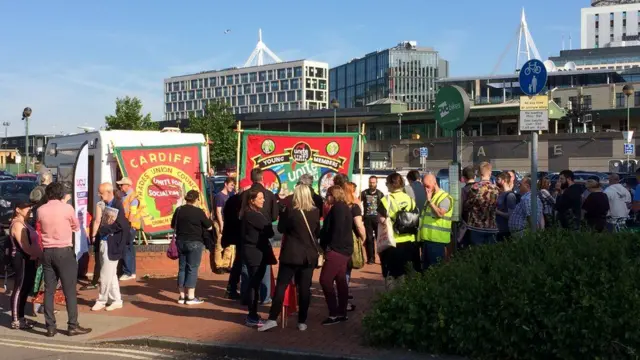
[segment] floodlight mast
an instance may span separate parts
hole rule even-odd
[[[255,48],[248,59],[244,65],[244,67],[256,66],[260,66],[264,65],[264,57],[265,53],[274,63],[279,63],[283,61],[274,53],[270,50],[262,40],[262,32],[259,28],[258,38],[258,42]]]

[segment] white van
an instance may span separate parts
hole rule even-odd
[[[204,136],[201,134],[155,131],[111,130],[113,131],[97,131],[50,138],[47,144],[44,159],[44,165],[51,170],[72,166],[83,143],[87,141],[89,145],[89,209],[93,209],[96,200],[99,184],[106,182],[114,183],[122,177],[113,149],[115,147],[156,146],[190,144],[198,143],[203,144],[201,149],[204,159],[208,158],[207,149]],[[206,174],[208,170],[207,163],[203,162],[200,166],[202,173]]]

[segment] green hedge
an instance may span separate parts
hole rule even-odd
[[[487,359],[586,359],[637,358],[640,352],[640,237],[636,234],[599,234],[555,231],[527,235],[517,241],[475,248],[462,252],[449,263],[408,279],[405,284],[381,295],[363,321],[365,337],[370,344],[385,347],[397,347],[439,354],[454,354]]]

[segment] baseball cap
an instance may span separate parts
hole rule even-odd
[[[133,184],[132,180],[128,177],[123,177],[122,179],[116,182],[116,184],[121,185],[133,185]]]

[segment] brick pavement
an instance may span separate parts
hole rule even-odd
[[[253,346],[294,351],[316,352],[338,355],[366,356],[375,354],[379,355],[380,351],[362,345],[362,333],[361,322],[363,315],[370,307],[371,302],[377,292],[382,290],[383,283],[381,278],[379,265],[369,265],[364,268],[353,272],[352,285],[353,302],[357,307],[356,311],[350,314],[350,319],[347,323],[326,327],[319,324],[327,317],[327,310],[323,295],[318,283],[319,270],[314,273],[313,296],[307,323],[309,327],[306,332],[301,332],[296,329],[297,320],[296,315],[289,317],[287,329],[277,328],[265,333],[260,333],[243,325],[247,310],[237,302],[225,299],[224,294],[227,282],[228,275],[216,275],[208,271],[201,271],[196,294],[205,300],[205,304],[194,307],[177,304],[175,277],[154,277],[121,283],[125,305],[124,309],[116,311],[114,315],[142,318],[147,319],[137,324],[109,333],[104,334],[94,339],[101,340],[142,336],[156,336],[180,338],[186,338],[191,340]],[[80,292],[80,312],[88,312],[98,291]],[[270,307],[261,307],[261,311],[265,317]],[[173,263],[174,273],[178,263]]]

